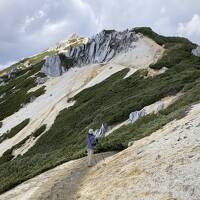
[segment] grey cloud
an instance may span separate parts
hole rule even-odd
[[[57,42],[66,38],[71,33],[76,33],[85,36],[90,36],[104,29],[113,29],[121,30],[138,26],[150,26],[159,33],[166,35],[180,35],[188,37],[195,42],[200,42],[200,33],[195,28],[192,32],[190,27],[195,27],[196,22],[198,25],[198,20],[193,20],[194,16],[200,17],[200,4],[199,0],[171,0],[167,1],[159,0],[122,0],[67,0],[36,0],[32,1],[22,0],[0,0],[0,22],[1,26],[0,37],[0,68],[7,63],[29,56],[45,49]]]

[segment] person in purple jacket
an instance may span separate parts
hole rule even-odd
[[[89,131],[87,135],[86,141],[87,143],[88,159],[88,167],[91,167],[92,165],[93,159],[94,147],[96,143],[96,141],[93,129],[89,129]]]

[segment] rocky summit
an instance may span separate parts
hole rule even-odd
[[[85,44],[80,45],[79,47],[72,48],[71,47],[65,55],[74,59],[76,64],[80,66],[92,63],[101,63],[110,61],[113,57],[121,52],[125,52],[129,50],[129,48],[134,48],[134,43],[138,38],[136,34],[132,31],[128,30],[126,30],[122,32],[118,32],[114,30],[103,30],[103,31],[94,36]]]
[[[135,43],[138,39],[138,37],[133,30],[126,30],[122,32],[118,32],[114,30],[104,30],[97,34],[90,39],[85,43],[80,44],[77,48],[69,45],[68,51],[62,54],[62,59],[64,54],[65,58],[64,59],[69,59],[73,60],[73,64],[69,67],[76,66],[81,66],[94,63],[104,63],[109,61],[118,54],[123,53],[135,48]],[[54,77],[62,75],[65,71],[64,67],[59,56],[60,55],[52,55],[47,57],[41,71],[45,73],[46,75]],[[73,38],[70,37],[70,40],[72,40]],[[76,36],[77,41],[78,36]],[[58,47],[56,45],[56,50]]]

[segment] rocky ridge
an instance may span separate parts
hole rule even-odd
[[[135,48],[134,42],[138,41],[138,36],[134,32],[130,30],[126,30],[121,32],[118,32],[114,30],[103,30],[103,31],[94,36],[85,43],[82,41],[76,48],[76,45],[73,45],[73,40],[77,40],[77,36],[75,39],[74,37],[67,42],[68,46],[68,51],[64,53],[65,57],[64,59],[69,59],[74,61],[71,67],[74,65],[81,66],[94,63],[104,63],[109,61],[115,56],[120,53],[129,51],[129,49]],[[44,65],[43,66],[41,71],[48,75],[53,77],[62,75],[65,71],[62,65],[61,59],[60,59],[59,55],[53,55],[47,57]],[[61,44],[62,48],[64,43]]]
[[[110,61],[114,56],[122,52],[127,52],[130,48],[134,48],[134,42],[137,41],[138,37],[137,36],[133,31],[127,30],[120,32],[118,32],[114,30],[103,30],[103,31],[94,36],[90,39],[88,41],[86,44],[82,44],[78,47],[73,48],[73,47],[69,49],[67,53],[65,55],[74,59],[75,63],[80,66],[92,63],[101,63]]]

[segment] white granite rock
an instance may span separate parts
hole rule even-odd
[[[139,119],[140,118],[144,116],[145,116],[145,110],[143,109],[139,111],[137,111],[130,113],[128,121],[131,123],[133,123]]]
[[[61,61],[59,55],[52,55],[54,56],[49,56],[47,57],[43,66],[41,70],[41,72],[42,72],[49,76],[54,77],[61,76],[65,71],[61,63]]]
[[[85,44],[80,45],[79,47],[71,48],[69,50],[66,54],[67,57],[69,57],[73,58],[76,64],[80,66],[87,64],[94,63],[98,63],[107,62],[112,59],[115,55],[119,53],[128,51],[129,48],[134,48],[134,47],[133,43],[138,40],[138,39],[137,35],[133,32],[128,30],[126,30],[122,32],[118,32],[114,30],[110,30],[108,31],[104,30],[98,34],[94,36]]]
[[[200,57],[200,46],[197,46],[197,48],[192,50],[192,54],[196,56]]]

